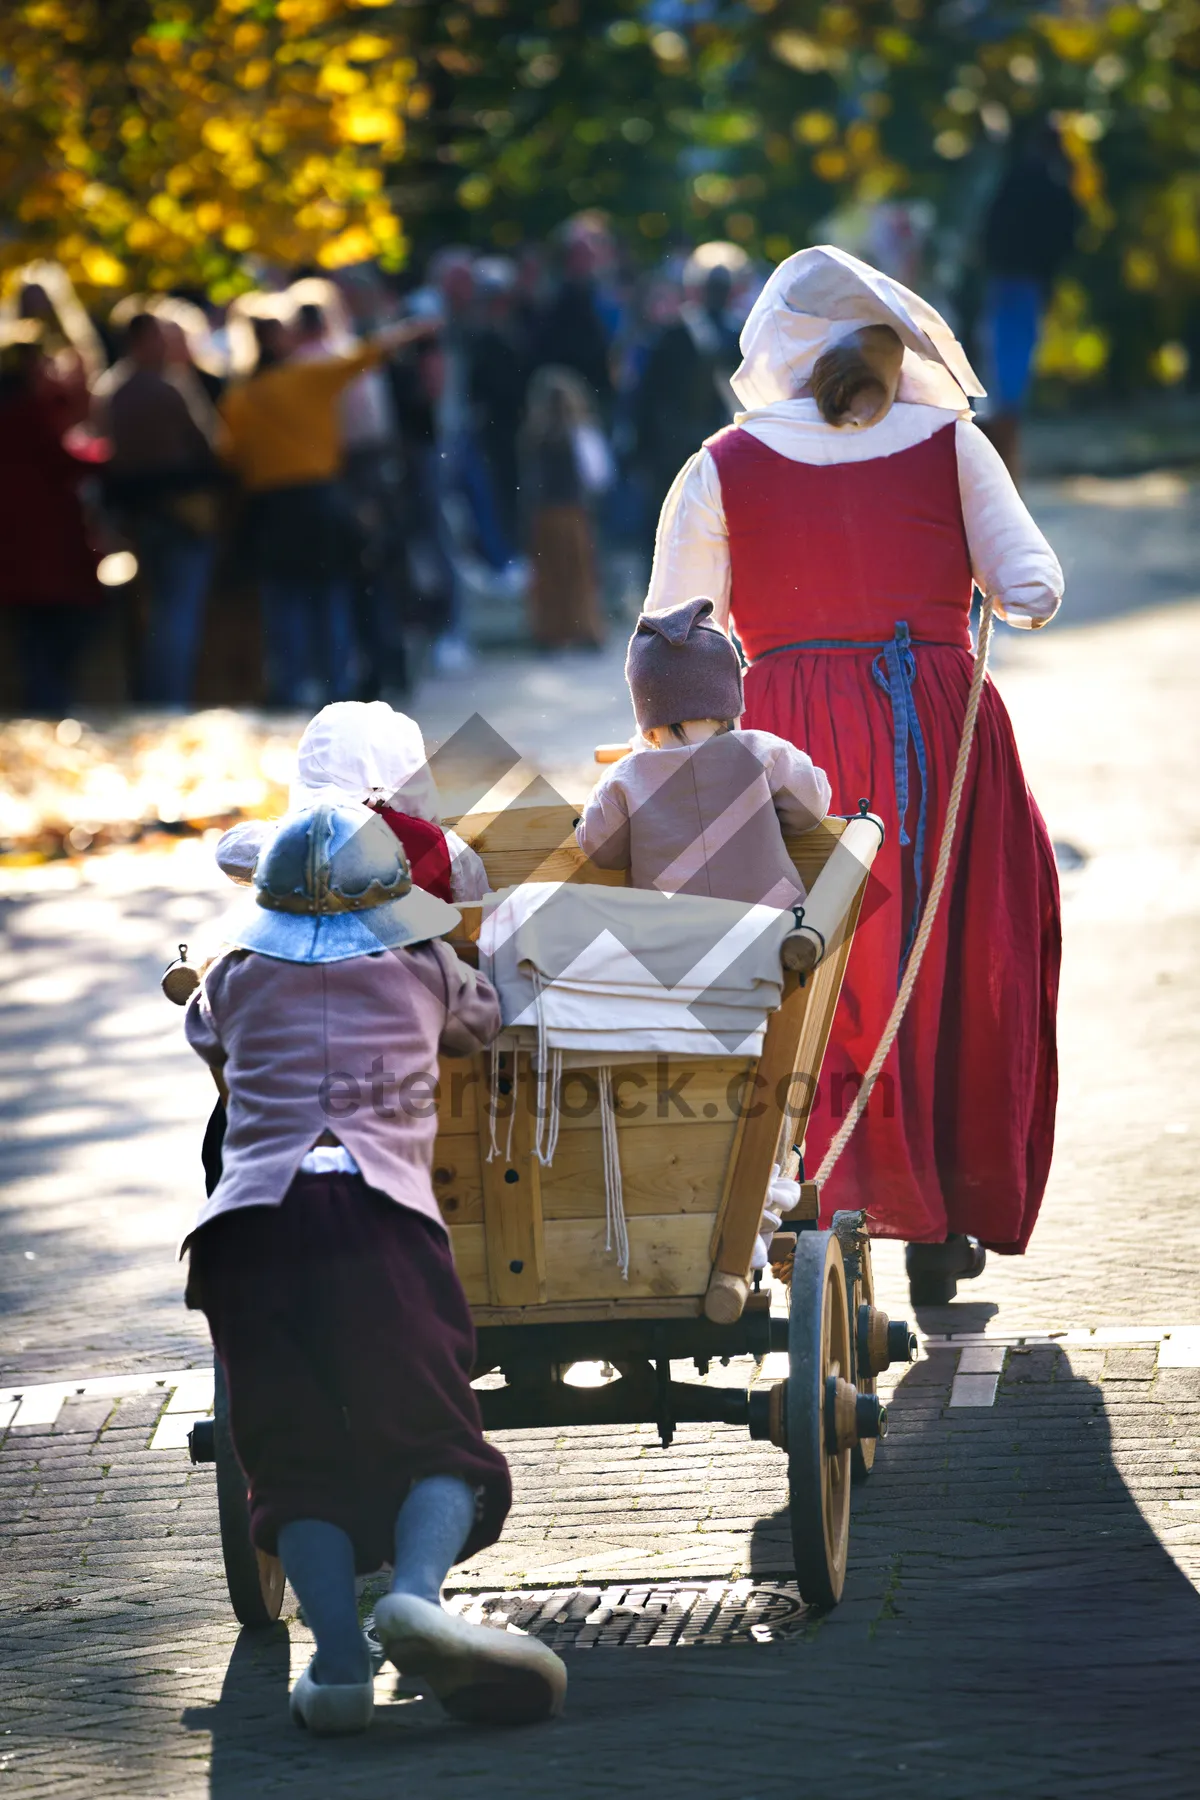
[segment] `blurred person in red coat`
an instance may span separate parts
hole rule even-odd
[[[0,604],[15,614],[22,706],[31,712],[61,716],[70,703],[73,676],[81,648],[92,633],[102,592],[97,580],[98,553],[90,541],[80,485],[105,451],[100,442],[68,448],[64,440],[62,389],[40,347],[40,330],[34,321],[16,321],[7,326],[0,341],[0,579]]]

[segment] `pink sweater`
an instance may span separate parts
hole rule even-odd
[[[188,1007],[184,1025],[189,1043],[208,1064],[222,1068],[229,1095],[222,1178],[197,1217],[197,1227],[225,1211],[244,1206],[280,1204],[306,1152],[326,1129],[350,1150],[368,1184],[441,1225],[430,1177],[437,1118],[438,1054],[467,1055],[490,1042],[501,1026],[495,990],[443,942],[433,941],[405,950],[380,952],[330,964],[296,964],[242,950],[230,951],[215,962]]]
[[[594,789],[576,832],[580,847],[600,869],[629,869],[631,885],[786,908],[804,900],[804,890],[783,842],[782,831],[801,832],[816,826],[828,813],[831,792],[828,780],[805,753],[770,732],[734,730],[693,745],[635,751],[611,766]]]

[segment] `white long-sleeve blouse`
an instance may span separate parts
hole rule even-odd
[[[771,449],[793,461],[823,465],[887,457],[917,445],[954,420],[961,503],[972,572],[980,591],[994,599],[998,615],[1016,628],[1035,629],[1054,617],[1063,596],[1063,576],[1057,557],[1031,517],[995,448],[966,415],[924,404],[896,403],[878,424],[863,430],[830,427],[820,416],[814,400],[803,397],[737,415],[736,423]],[[728,629],[730,609],[730,559],[719,473],[710,451],[702,447],[683,467],[668,494],[660,516],[646,611],[658,612],[699,595],[712,597],[716,620]]]

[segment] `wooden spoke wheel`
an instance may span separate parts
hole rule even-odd
[[[854,1351],[852,1376],[859,1394],[876,1394],[877,1382],[873,1375],[867,1375],[859,1365],[860,1360],[857,1353],[859,1308],[864,1304],[873,1306],[875,1294],[869,1241],[864,1233],[861,1241],[860,1258],[861,1274],[853,1284],[850,1295],[850,1312],[852,1339]],[[873,1437],[861,1439],[851,1450],[852,1481],[856,1484],[864,1483],[871,1475],[879,1439]]]
[[[795,1567],[800,1594],[807,1604],[824,1609],[836,1605],[842,1594],[847,1564],[850,1509],[850,1450],[830,1450],[827,1398],[831,1381],[851,1379],[851,1323],[841,1246],[830,1231],[806,1231],[798,1234],[792,1281],[787,1409],[789,1505]]]
[[[281,1611],[285,1581],[282,1565],[278,1559],[259,1550],[252,1544],[246,1478],[237,1459],[230,1430],[228,1391],[220,1359],[214,1359],[214,1440],[218,1507],[223,1559],[229,1595],[236,1618],[244,1626],[264,1628],[275,1623]]]

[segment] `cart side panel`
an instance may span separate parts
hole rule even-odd
[[[622,1278],[612,1251],[607,1250],[604,1219],[562,1219],[545,1222],[547,1269],[546,1298],[548,1304],[622,1298],[700,1296],[705,1291],[711,1267],[709,1245],[712,1223],[711,1212],[703,1215],[671,1213],[627,1218],[630,1255],[629,1280]]]
[[[803,1144],[809,1119],[818,1098],[820,1076],[862,900],[860,889],[819,966],[802,988],[790,977],[782,1006],[771,1018],[757,1076],[772,1104],[758,1115],[748,1114],[726,1200],[713,1235],[713,1267],[722,1273],[746,1279],[769,1181],[781,1153]]]
[[[531,1308],[546,1304],[702,1296],[711,1270],[710,1241],[742,1127],[742,1114],[759,1104],[753,1088],[754,1060],[745,1058],[660,1058],[617,1070],[618,1141],[631,1261],[628,1281],[621,1277],[613,1251],[606,1249],[606,1191],[596,1081],[569,1080],[553,1164],[541,1168],[533,1151],[535,1081],[524,1054],[520,1059],[511,1161],[508,1146],[507,1094],[502,1094],[496,1126],[498,1153],[489,1160],[491,1123],[487,1093],[488,1057],[477,1057],[479,1081],[464,1080],[462,1065],[447,1060],[441,1070],[441,1120],[433,1166],[434,1189],[448,1226],[468,1298],[473,1305]],[[501,1058],[501,1081],[511,1078],[511,1057]],[[457,1103],[448,1097],[457,1074]]]
[[[605,885],[626,886],[625,872],[600,870],[588,863],[573,837],[577,810],[567,805],[523,805],[518,801],[499,812],[475,813],[446,819],[481,856],[494,890],[533,880],[585,880]],[[832,817],[811,831],[786,837],[788,850],[807,888],[820,873],[847,821]]]

